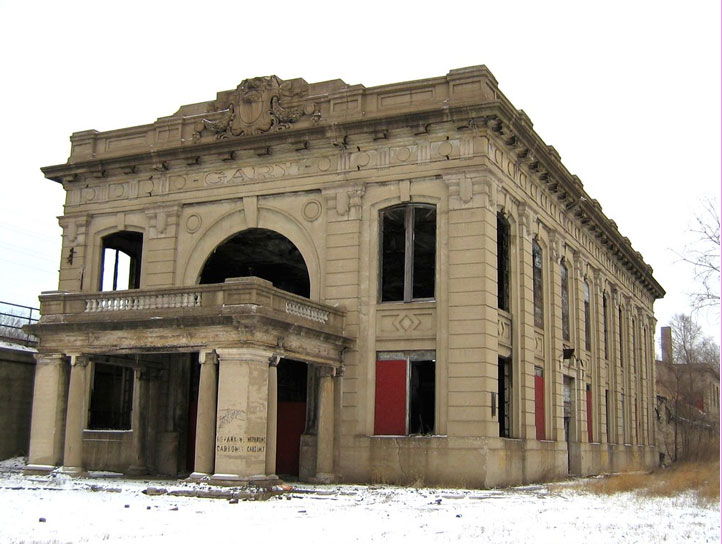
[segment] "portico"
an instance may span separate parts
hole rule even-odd
[[[343,335],[343,312],[273,287],[270,282],[252,276],[189,288],[97,293],[44,293],[41,298],[43,317],[34,331],[43,337],[35,398],[51,398],[39,392],[52,389],[67,392],[51,396],[55,402],[37,402],[33,416],[34,437],[28,469],[40,471],[60,466],[69,473],[81,472],[90,458],[97,469],[101,445],[112,441],[127,450],[125,473],[163,472],[162,467],[177,467],[182,474],[180,450],[192,451],[192,459],[185,460],[195,478],[208,477],[225,481],[276,479],[277,365],[284,358],[307,363],[318,384],[311,392],[318,417],[308,421],[305,433],[316,438],[316,459],[302,459],[303,464],[315,466],[319,479],[333,478],[334,377],[342,364],[342,353],[353,341]],[[132,410],[129,429],[88,429],[95,363],[131,366],[133,375]],[[192,365],[197,365],[197,393],[182,399],[178,391],[190,390],[183,380],[192,384]],[[185,412],[194,417],[187,429],[183,424]],[[108,462],[108,469],[118,469],[118,462]],[[179,411],[179,406],[192,406],[196,408]],[[62,438],[47,440],[48,435]]]

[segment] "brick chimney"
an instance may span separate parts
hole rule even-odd
[[[661,352],[662,362],[671,364],[673,361],[672,334],[671,327],[667,326],[665,327],[661,327]]]

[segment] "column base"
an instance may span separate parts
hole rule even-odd
[[[45,475],[55,470],[57,467],[52,465],[28,464],[24,469],[23,473],[27,475]]]
[[[281,481],[277,475],[259,475],[243,476],[232,474],[216,473],[211,476],[210,483],[223,486],[228,486],[251,485],[261,487],[270,487],[274,485],[278,485]]]
[[[149,473],[147,466],[136,465],[132,465],[127,469],[125,473],[130,476],[140,476],[145,475]]]
[[[64,466],[60,467],[60,472],[64,474],[70,475],[74,475],[76,476],[86,472],[82,467]]]
[[[212,478],[212,475],[209,473],[197,472],[193,472],[188,476],[187,480],[195,481],[199,480],[208,479]]]
[[[336,482],[336,475],[332,473],[317,473],[314,477],[310,478],[311,483],[328,484]]]

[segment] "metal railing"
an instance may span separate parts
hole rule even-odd
[[[32,307],[0,301],[0,339],[13,343],[19,343],[23,345],[30,346],[34,345],[38,342],[36,338],[25,333],[21,328],[25,325],[32,324],[37,322],[39,317],[39,308]]]

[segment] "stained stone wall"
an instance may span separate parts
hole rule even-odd
[[[186,106],[152,124],[106,132],[86,131],[73,134],[69,163],[42,169],[47,177],[63,184],[66,190],[59,291],[90,293],[99,287],[103,236],[123,230],[143,233],[140,293],[197,285],[204,263],[218,245],[244,229],[263,228],[283,235],[297,247],[308,269],[311,301],[343,312],[342,337],[349,339],[323,386],[331,411],[322,413],[320,428],[308,429],[301,442],[301,474],[350,481],[384,481],[499,485],[652,464],[656,458],[654,428],[653,302],[665,294],[649,267],[575,177],[562,165],[559,154],[536,134],[528,117],[505,98],[489,70],[481,66],[453,70],[443,77],[367,88],[337,80],[310,84],[301,79],[251,78],[208,102]],[[393,206],[432,206],[435,212],[434,296],[419,300],[381,302],[382,213]],[[378,354],[434,353],[434,429],[431,435],[375,435]],[[225,362],[219,354],[218,439],[229,425],[266,443],[270,408],[263,393],[269,378],[242,374],[250,369]],[[202,345],[199,350],[248,348],[248,328],[236,335],[219,328],[207,340],[168,328],[158,335],[166,345]],[[498,309],[497,214],[509,221],[509,309]],[[508,437],[499,431],[499,356],[511,361],[505,412],[509,420]],[[216,472],[235,474],[241,466],[216,454]],[[268,469],[260,452],[241,472],[254,475]],[[542,280],[535,285],[532,245],[541,247]],[[283,333],[263,343],[269,354],[284,348]],[[562,307],[561,264],[568,269],[568,303]],[[132,352],[135,332],[122,337],[123,349]],[[535,289],[542,289],[543,308],[535,308]],[[570,316],[569,336],[563,333],[562,314]],[[543,327],[534,321],[535,312],[543,312]],[[574,356],[563,358],[563,349],[574,349]],[[222,304],[219,315],[234,306]]]

